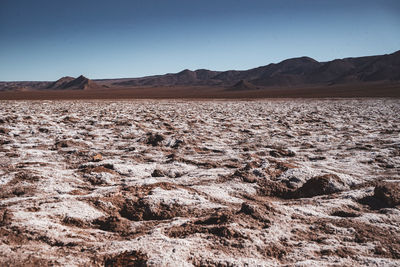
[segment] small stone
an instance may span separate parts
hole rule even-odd
[[[97,162],[102,161],[103,158],[101,154],[97,153],[99,154],[94,155],[92,158],[92,160],[93,162]]]
[[[74,117],[66,116],[62,121],[65,123],[76,123],[80,121],[79,119]]]
[[[242,212],[248,215],[249,215],[253,214],[257,212],[257,208],[254,206],[248,203],[244,202],[243,201],[240,212]]]
[[[154,177],[161,177],[165,176],[164,172],[158,169],[156,169],[152,172],[151,176]]]
[[[41,126],[38,130],[40,131],[38,132],[45,133],[49,133],[49,129],[42,127]]]
[[[165,139],[164,138],[163,136],[159,134],[147,133],[148,136],[147,141],[146,143],[153,146],[158,146],[160,142],[161,142]]]
[[[280,157],[294,157],[296,155],[295,152],[294,152],[290,150],[285,150],[281,149],[279,150],[272,150],[270,151],[270,155],[273,157],[279,158]]]
[[[383,202],[386,206],[391,207],[393,207],[397,205],[400,205],[400,184],[391,182],[392,183],[386,182],[382,182],[376,186],[374,190],[374,197],[379,200]]]

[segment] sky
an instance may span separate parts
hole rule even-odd
[[[142,0],[63,0],[0,0],[0,81],[52,81],[64,76],[76,77],[82,74],[92,79],[134,77],[178,72],[184,69],[207,69],[223,71],[232,69],[243,70],[278,62],[291,57],[309,56],[321,62],[338,58],[385,54],[400,50],[400,1],[396,0],[263,0]]]

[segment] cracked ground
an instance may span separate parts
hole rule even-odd
[[[157,100],[110,101],[0,101],[0,262],[2,266],[339,266],[400,266],[400,101],[395,99],[298,99],[294,100],[214,101]]]

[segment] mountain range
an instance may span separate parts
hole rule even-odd
[[[0,91],[16,91],[39,90],[79,90],[96,89],[104,87],[89,79],[82,75],[77,78],[69,77],[70,76],[63,77],[56,81],[52,82],[36,82],[32,81],[32,82],[27,81],[19,82],[0,82]]]
[[[261,90],[265,88],[289,88],[309,86],[328,86],[346,84],[353,84],[377,82],[394,83],[400,82],[400,51],[390,54],[372,56],[337,59],[326,62],[320,62],[308,57],[291,58],[278,63],[273,63],[263,66],[247,70],[214,71],[205,69],[201,69],[193,71],[186,69],[178,73],[170,73],[163,75],[150,76],[138,78],[108,79],[91,80],[83,76],[77,78],[65,77],[53,82],[0,82],[0,91],[52,90],[83,90],[142,87],[177,86],[202,86],[223,87],[227,90]]]

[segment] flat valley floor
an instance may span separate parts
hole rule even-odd
[[[400,99],[375,98],[371,99],[307,99],[242,101],[238,100],[189,101],[185,100],[0,101],[0,266],[151,266],[400,266]]]

